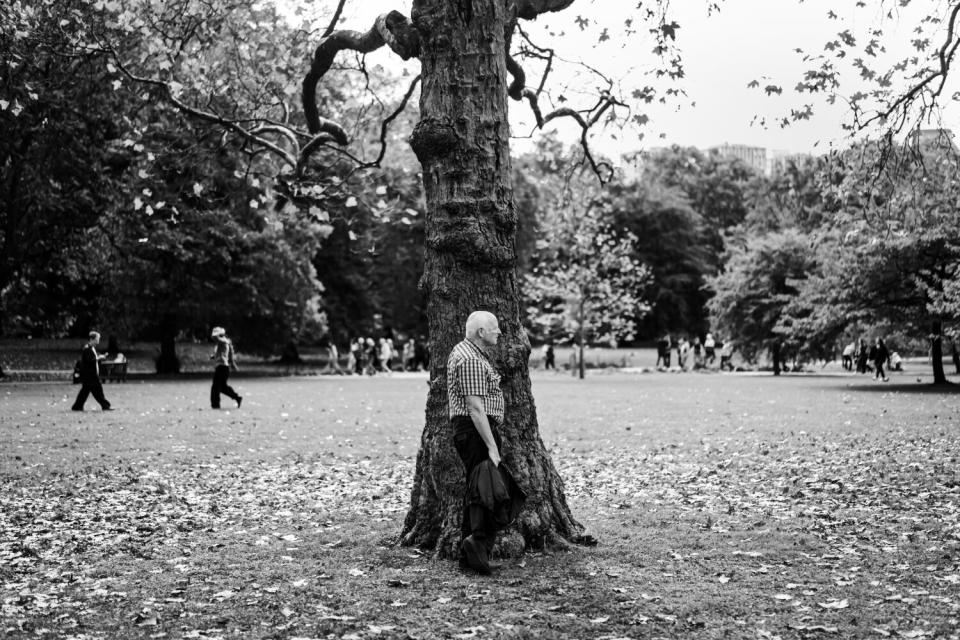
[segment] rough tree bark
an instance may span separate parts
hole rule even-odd
[[[412,20],[420,35],[422,69],[421,118],[409,141],[422,165],[427,204],[424,288],[427,293],[430,340],[430,389],[410,505],[401,536],[401,543],[436,549],[441,556],[453,557],[459,537],[464,470],[452,444],[447,408],[446,361],[451,348],[462,338],[465,319],[475,309],[489,310],[498,317],[503,333],[494,363],[501,373],[507,408],[502,430],[503,458],[530,496],[527,507],[512,529],[501,536],[500,555],[515,555],[527,548],[581,540],[584,528],[570,514],[562,483],[540,437],[528,368],[530,346],[522,327],[514,248],[516,221],[511,178],[507,100],[506,31],[516,16],[517,6],[509,0],[421,0],[413,2]]]

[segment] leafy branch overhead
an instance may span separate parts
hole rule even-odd
[[[826,10],[825,18],[840,28],[819,52],[796,48],[806,68],[794,88],[794,93],[801,97],[823,96],[828,103],[842,102],[848,106],[848,119],[843,127],[853,134],[864,132],[888,138],[908,130],[937,126],[942,109],[960,96],[960,92],[950,90],[950,78],[960,40],[960,2],[953,0],[940,3],[924,2],[920,0],[882,0],[870,3],[860,0],[854,7]],[[809,118],[815,107],[809,103],[794,108],[778,122],[782,126]],[[767,95],[783,93],[782,80],[765,78],[765,82],[754,80],[747,86],[762,89]]]

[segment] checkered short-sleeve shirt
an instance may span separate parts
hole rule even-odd
[[[465,397],[471,395],[482,397],[485,413],[502,421],[504,414],[504,399],[500,384],[500,378],[487,357],[481,349],[468,340],[463,340],[452,349],[447,364],[447,379],[449,410],[450,418],[470,415]]]

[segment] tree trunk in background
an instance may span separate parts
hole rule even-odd
[[[779,342],[775,342],[771,349],[772,353],[773,365],[773,374],[778,377],[781,373],[782,367],[781,348],[781,344]]]
[[[931,356],[934,379],[933,384],[948,384],[943,365],[942,334],[942,322],[937,320],[932,323],[931,332]]]
[[[502,429],[503,458],[529,496],[526,508],[512,529],[499,538],[501,555],[516,555],[528,548],[578,539],[584,531],[567,506],[562,483],[540,437],[528,369],[530,346],[521,324],[514,246],[516,219],[513,199],[506,96],[505,27],[514,17],[505,13],[512,4],[501,0],[415,0],[411,16],[421,35],[422,85],[420,107],[422,116],[409,141],[422,165],[427,207],[424,288],[428,296],[427,312],[430,335],[430,388],[410,504],[401,536],[402,544],[435,548],[442,557],[454,557],[458,551],[464,478],[463,466],[453,447],[448,415],[446,365],[450,349],[463,338],[465,320],[473,310],[488,310],[497,316],[503,333],[493,361],[501,374],[507,409]]]
[[[578,313],[579,313],[578,341],[579,355],[578,359],[579,373],[579,377],[581,380],[585,378],[584,345],[585,334],[584,323],[584,301],[582,296],[581,296]]]
[[[156,370],[158,374],[178,374],[180,371],[180,362],[176,352],[176,346],[177,324],[175,318],[169,315],[165,315],[161,322],[160,333],[160,352],[156,360]]]

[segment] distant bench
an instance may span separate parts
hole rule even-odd
[[[127,368],[128,362],[125,360],[121,361],[101,361],[99,364],[99,373],[101,382],[106,382],[110,381],[117,382],[125,382],[127,377]]]

